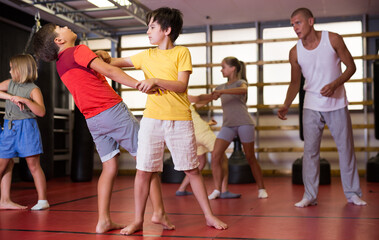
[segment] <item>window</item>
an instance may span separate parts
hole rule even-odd
[[[216,64],[220,64],[224,58],[229,56],[233,56],[246,63],[246,72],[248,83],[257,83],[257,65],[250,63],[257,61],[257,45],[258,44],[253,43],[242,44],[218,45],[212,47],[212,63]],[[256,40],[256,28],[241,28],[243,29],[221,30],[216,30],[212,32],[212,36],[213,42],[245,41],[246,40]],[[212,83],[216,85],[222,84],[228,81],[222,77],[221,71],[221,67],[217,66],[212,68],[212,74],[213,76]],[[248,87],[248,96],[247,105],[257,105],[257,87]],[[213,101],[214,106],[221,106],[221,100]],[[217,110],[214,112],[222,112],[222,110]],[[255,112],[255,109],[250,110]]]
[[[289,52],[292,47],[296,44],[296,41],[288,41],[284,42],[272,42],[263,44],[263,61],[269,61],[288,60]],[[273,64],[265,64],[263,70],[263,80],[265,83],[284,82],[290,82],[290,63],[275,63]],[[316,30],[320,29],[334,32],[341,34],[362,33],[362,25],[360,21],[351,21],[347,22],[314,24]],[[264,86],[263,94],[264,104],[282,104],[285,98],[288,86],[284,85],[274,86]],[[292,27],[279,27],[277,28],[265,28],[263,31],[263,39],[296,38],[295,34]],[[346,82],[345,86],[348,98],[350,102],[363,101],[363,83],[352,83]],[[362,37],[346,37],[344,40],[347,47],[353,56],[363,56]],[[352,79],[359,79],[363,78],[363,60],[355,60],[357,71],[352,77]],[[362,109],[363,105],[350,105],[348,109]],[[298,103],[298,97],[294,100],[294,104]],[[344,71],[345,67],[342,63],[342,71]],[[360,88],[360,92],[356,90]]]

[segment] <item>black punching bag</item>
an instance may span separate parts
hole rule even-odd
[[[377,60],[376,60],[373,65],[373,78],[374,84],[373,88],[374,92],[373,96],[374,102],[374,116],[375,134],[375,138],[379,140],[379,61]],[[366,165],[366,174],[367,182],[379,182],[379,152],[376,157],[371,157],[368,161]]]
[[[185,176],[185,173],[182,171],[178,171],[174,169],[174,165],[172,157],[166,159],[163,164],[163,171],[161,175],[161,182],[166,183],[181,183],[183,180]]]
[[[377,60],[376,60],[373,65],[373,82],[374,80],[373,88],[374,92],[373,96],[374,102],[374,116],[375,134],[375,138],[378,139],[379,139],[379,61]]]
[[[241,143],[239,137],[235,137],[233,141],[234,143],[234,149],[232,154],[229,159],[229,167],[228,165],[229,172],[228,179],[228,183],[232,184],[251,183],[255,183],[255,180],[252,174],[252,172],[249,164],[248,163],[244,154],[241,147]]]
[[[87,126],[86,121],[83,115],[75,105],[74,119],[73,140],[73,147],[71,169],[71,180],[74,182],[78,182],[91,181],[93,173],[94,149],[94,143],[91,135],[89,131]]]
[[[304,141],[303,128],[303,108],[304,102],[305,92],[303,88],[304,86],[305,79],[302,74],[301,76],[301,80],[299,92],[299,130],[300,138],[303,142]]]

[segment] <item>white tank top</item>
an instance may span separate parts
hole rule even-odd
[[[329,39],[329,33],[326,31],[322,31],[322,36],[319,44],[314,50],[308,50],[304,48],[301,39],[297,43],[297,54],[298,62],[301,67],[302,73],[305,79],[304,89],[306,92],[304,102],[304,108],[305,108],[317,111],[332,111],[346,107],[348,103],[344,86],[342,85],[336,89],[333,95],[329,97],[322,96],[320,92],[323,87],[337,79],[342,74],[341,67],[341,61],[332,46]]]

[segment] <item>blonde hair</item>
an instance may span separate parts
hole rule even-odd
[[[19,77],[19,79],[12,79],[18,83],[22,83],[33,82],[37,79],[38,75],[37,66],[36,62],[33,57],[29,54],[20,54],[22,55],[18,55],[11,57],[10,62],[12,66],[13,71],[17,72]]]
[[[223,60],[226,64],[230,66],[235,67],[237,76],[238,78],[246,81],[247,83],[246,70],[246,66],[244,62],[239,60],[235,57],[225,57]]]

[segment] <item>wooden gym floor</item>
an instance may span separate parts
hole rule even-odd
[[[171,231],[163,230],[161,226],[150,222],[152,204],[148,203],[143,232],[138,232],[131,236],[124,236],[119,234],[119,230],[112,231],[104,234],[95,234],[95,227],[97,220],[97,178],[90,182],[78,183],[71,182],[69,178],[56,178],[48,181],[48,199],[51,205],[50,210],[34,212],[27,210],[0,210],[0,240],[74,240],[147,239],[151,240],[160,239],[243,239],[349,239],[370,240],[379,239],[379,183],[368,183],[361,177],[361,185],[363,193],[363,199],[368,202],[368,206],[361,207],[348,204],[343,194],[340,179],[333,176],[331,185],[320,186],[318,205],[302,209],[293,207],[293,204],[301,199],[304,188],[300,185],[292,185],[290,177],[265,177],[265,184],[269,194],[269,199],[257,199],[257,184],[236,184],[230,185],[230,190],[237,193],[242,193],[242,199],[225,199],[211,200],[211,205],[215,214],[229,225],[229,229],[221,231],[206,226],[202,212],[194,196],[180,197],[174,195],[179,184],[163,184],[163,191],[166,210],[171,220],[176,226],[176,230]],[[113,193],[111,214],[114,221],[120,223],[130,223],[134,217],[133,182],[134,176],[119,176],[116,181]],[[30,207],[35,203],[37,198],[33,183],[25,182],[20,182],[12,184],[12,196],[14,201]],[[208,192],[213,190],[211,177],[204,177]]]

